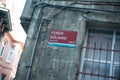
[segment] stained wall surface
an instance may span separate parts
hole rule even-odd
[[[109,25],[106,27],[111,27],[110,25],[111,23],[115,24],[119,24],[120,22],[120,13],[118,9],[119,7],[120,6],[108,5],[109,4],[103,5],[103,3],[99,4],[101,5],[93,4],[94,3],[89,4],[85,2],[84,4],[67,2],[58,2],[52,1],[47,4],[48,2],[45,3],[43,8],[41,8],[41,5],[37,6],[31,16],[32,16],[28,31],[26,43],[21,59],[16,78],[18,80],[25,80],[26,77],[28,73],[28,69],[30,69],[31,73],[29,75],[29,80],[73,80],[77,80],[77,72],[80,65],[79,66],[81,56],[80,53],[80,48],[83,43],[85,39],[86,31],[89,26],[99,26],[98,23],[102,23],[100,24],[107,26],[103,23],[107,23]],[[76,47],[74,48],[63,47],[49,46],[48,43],[50,32],[52,30],[58,30],[75,31],[77,32]],[[31,60],[33,61],[32,62],[31,66],[30,64]],[[31,58],[32,54],[33,56],[32,60]],[[39,34],[37,38],[37,33]],[[53,5],[55,6],[50,6]]]

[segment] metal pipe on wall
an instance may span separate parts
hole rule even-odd
[[[38,39],[40,33],[42,21],[42,13],[44,6],[41,5],[41,7],[39,15],[39,20],[38,18],[39,22],[38,29],[36,37],[35,44],[33,48],[33,49],[30,61],[27,73],[26,80],[30,80],[29,79],[30,74],[33,61],[33,59],[35,54],[35,50],[37,45]],[[37,9],[38,4],[37,6],[35,6],[33,11],[33,13],[36,7]],[[32,14],[32,16],[33,16],[33,15]]]

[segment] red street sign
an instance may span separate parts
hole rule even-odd
[[[76,43],[77,32],[76,31],[72,31],[58,30],[52,30],[50,33],[49,42],[55,43],[59,43],[72,44],[76,44]]]

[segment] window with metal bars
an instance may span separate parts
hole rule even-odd
[[[97,29],[88,29],[88,30],[84,46],[81,49],[82,56],[80,65],[79,76],[79,80],[120,80],[120,31],[116,30]]]

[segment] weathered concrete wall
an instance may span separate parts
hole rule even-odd
[[[84,36],[85,30],[86,30],[85,23],[84,19],[82,19],[79,13],[79,12],[68,11],[64,11],[58,16],[54,18],[53,19],[50,26],[41,26],[44,27],[42,31],[44,32],[43,34],[41,31],[41,35],[40,37],[38,46],[36,50],[36,55],[34,59],[34,67],[32,69],[32,73],[34,73],[34,79],[32,75],[31,78],[31,80],[39,79],[40,80],[73,80],[75,79],[78,66],[79,62],[80,46],[82,44],[82,40]],[[59,47],[51,46],[47,46],[47,44],[49,36],[50,30],[54,30],[52,29],[62,30],[77,31],[78,33],[77,37],[77,41],[76,48]],[[47,29],[44,28],[46,27]],[[44,31],[45,29],[45,32]]]
[[[22,14],[20,20],[21,18],[21,24],[26,32],[27,34],[29,26],[31,20],[31,16],[33,11],[33,9],[36,4],[44,2],[47,3],[59,5],[62,5],[65,6],[63,5],[67,6],[74,6],[82,8],[88,8],[92,9],[90,8],[95,9],[105,10],[114,11],[120,11],[119,7],[118,6],[120,6],[119,4],[120,2],[120,0],[26,0],[26,3]],[[73,4],[74,3],[79,3],[77,4]],[[71,4],[72,2],[72,5]]]
[[[25,77],[26,79],[28,69],[30,66],[30,62],[33,50],[34,44],[35,46],[35,41],[37,37],[36,36],[38,31],[38,27],[40,26],[39,22],[40,24],[40,9],[36,9],[34,13],[32,18],[33,18],[30,24],[28,32],[26,41],[23,53],[21,56],[22,56],[19,63],[18,68],[17,75],[16,76],[16,80],[26,80]]]
[[[31,69],[30,77],[29,80],[75,80],[76,78],[76,74],[79,67],[79,58],[81,57],[80,54],[80,47],[84,41],[86,29],[86,21],[98,22],[100,21],[101,22],[120,23],[120,17],[119,13],[115,13],[100,11],[94,11],[96,10],[89,11],[85,11],[75,10],[65,9],[61,11],[61,9],[54,8],[50,8],[49,6],[43,9],[42,22],[39,36],[36,49],[34,50],[35,54],[33,59],[33,63]],[[40,16],[39,18],[40,12],[41,7],[38,7],[35,11],[29,28],[28,37],[26,41],[25,49],[21,58],[20,65],[18,69],[19,70],[17,73],[16,79],[19,80],[25,80],[27,73],[28,69],[27,65],[29,65],[30,59],[33,49],[36,37],[36,33],[38,32],[38,29],[40,21],[39,22]],[[48,42],[50,31],[55,29],[60,30],[62,30],[77,31],[78,35],[77,34],[77,39],[76,48],[58,47],[52,46],[48,46]],[[100,8],[101,7],[96,7],[101,9],[104,7],[105,10],[111,10],[112,12],[110,5],[108,8],[104,6]],[[119,7],[113,7],[114,12],[115,11],[120,11],[116,9]],[[91,8],[96,8],[95,4],[94,7],[92,4]],[[60,13],[55,16],[53,16],[54,14],[59,13],[58,12]],[[84,7],[89,7],[90,5],[88,6],[81,6]],[[76,6],[78,5],[73,5]]]

